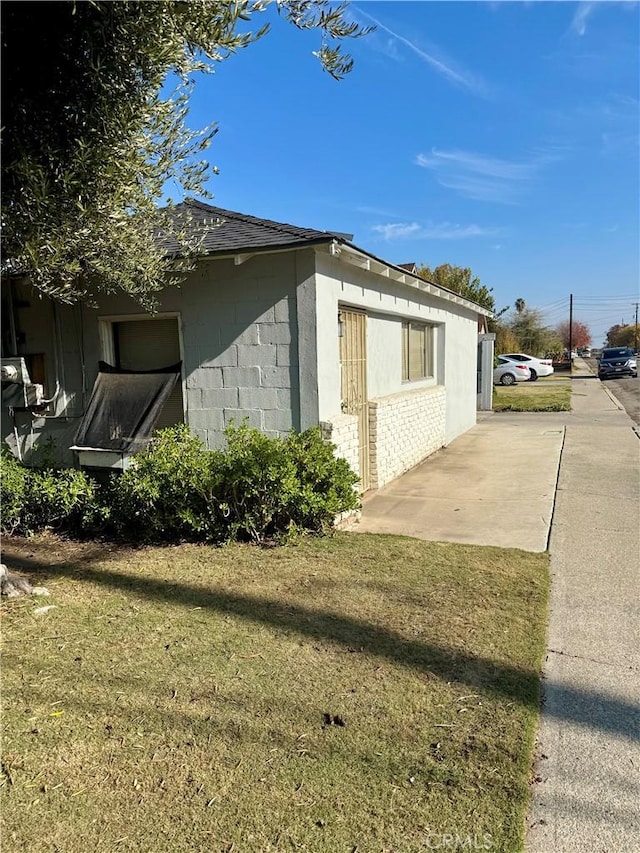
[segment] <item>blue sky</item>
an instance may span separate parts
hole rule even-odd
[[[568,318],[569,293],[574,295],[574,317],[588,324],[597,346],[611,324],[634,321],[634,302],[639,301],[639,10],[636,2],[359,2],[350,4],[349,14],[361,24],[376,24],[376,33],[346,45],[355,60],[354,71],[339,83],[328,76],[311,53],[320,46],[317,32],[301,33],[268,10],[273,30],[260,41],[220,64],[213,75],[197,78],[190,120],[195,128],[216,120],[220,129],[207,155],[221,171],[209,184],[216,206],[308,227],[353,233],[355,244],[393,263],[454,264],[469,267],[494,293],[498,309],[522,297],[529,306],[540,308],[551,326]]]

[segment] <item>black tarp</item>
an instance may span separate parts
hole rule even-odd
[[[76,434],[74,449],[93,449],[114,451],[124,453],[134,453],[144,449],[147,445],[162,409],[180,376],[181,363],[151,371],[132,371],[115,368],[105,362],[100,362],[98,375],[94,385],[89,405]]]

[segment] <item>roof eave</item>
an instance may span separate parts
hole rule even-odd
[[[401,267],[382,260],[351,243],[333,240],[330,251],[332,255],[338,255],[347,262],[362,269],[376,273],[384,277],[462,306],[484,316],[493,317],[493,312],[463,297],[458,293],[430,282],[419,276]]]
[[[210,260],[226,258],[240,258],[236,263],[241,263],[257,254],[278,253],[288,251],[314,247],[335,242],[335,237],[331,235],[321,237],[277,244],[242,246],[231,248],[209,250],[198,253],[197,258],[204,260]],[[182,252],[167,252],[164,257],[168,260],[179,260],[187,256]]]

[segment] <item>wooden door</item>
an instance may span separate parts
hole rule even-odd
[[[340,309],[340,326],[342,333],[340,340],[341,388],[341,408],[344,413],[358,415],[358,425],[360,476],[360,485],[362,493],[370,488],[369,435],[369,419],[366,375],[366,317],[364,313],[349,309]]]

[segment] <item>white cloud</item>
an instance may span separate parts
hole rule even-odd
[[[390,36],[391,40],[384,40],[383,53],[394,58],[398,58],[397,43],[403,45],[410,50],[440,75],[446,78],[453,84],[483,96],[487,96],[487,87],[484,81],[478,76],[460,67],[451,60],[442,58],[442,52],[434,46],[430,46],[429,51],[421,48],[414,42],[395,32],[377,19],[353,5],[352,9],[375,25],[378,31],[383,31]]]
[[[486,236],[494,236],[500,233],[500,228],[489,228],[471,224],[465,226],[448,222],[438,223],[429,223],[422,225],[416,222],[410,223],[391,223],[377,225],[372,229],[386,240],[409,239],[429,239],[440,240],[463,239]]]
[[[504,182],[487,180],[468,175],[444,175],[438,178],[438,183],[445,188],[453,190],[465,198],[475,200],[507,205],[513,205],[518,203],[518,194],[521,188]]]
[[[355,208],[358,213],[370,215],[385,217],[396,217],[396,213],[391,211],[373,206],[365,205],[361,205]]]
[[[416,165],[433,171],[439,184],[455,191],[467,198],[504,204],[515,204],[524,187],[531,183],[543,165],[557,159],[562,148],[550,148],[539,151],[527,160],[516,161],[489,157],[472,152],[457,150],[446,151],[433,148],[430,155],[418,154],[415,161]]]
[[[437,168],[448,165],[466,172],[493,178],[509,180],[521,180],[530,178],[535,170],[534,163],[518,162],[483,156],[472,152],[457,150],[446,151],[433,148],[431,158],[419,153],[416,159],[417,164],[426,168]]]
[[[412,223],[394,223],[377,225],[373,227],[374,231],[382,235],[385,240],[400,239],[419,236],[422,227],[416,222]]]
[[[586,31],[586,21],[596,4],[592,2],[580,2],[571,23],[571,27],[579,36],[583,36]]]

